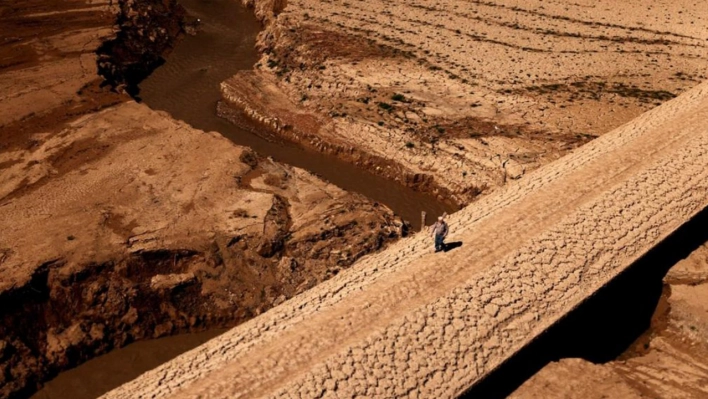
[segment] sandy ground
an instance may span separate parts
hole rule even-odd
[[[334,275],[329,282],[176,361],[111,394],[130,398],[144,392],[157,394],[203,392],[216,396],[262,388],[246,383],[267,374],[274,390],[302,394],[350,390],[385,396],[417,391],[444,396],[470,384],[587,295],[583,287],[595,288],[705,204],[705,85],[538,172],[528,172],[689,88],[705,77],[705,7],[690,2],[627,2],[620,14],[608,2],[564,3],[467,2],[407,3],[388,10],[379,3],[360,1],[255,1],[256,12],[269,24],[259,43],[265,56],[254,71],[238,75],[221,86],[226,100],[281,134],[463,204],[489,188],[520,180],[451,218],[457,249],[433,259],[427,237],[419,236],[360,262],[355,273],[339,273],[354,261],[397,237],[400,225],[389,210],[333,187],[305,172],[262,159],[212,133],[203,133],[99,86],[95,49],[113,35],[116,7],[105,1],[66,1],[61,4],[30,0],[0,6],[0,285],[0,396],[27,395],[49,376],[84,359],[131,341],[243,321]],[[604,367],[572,361],[592,378],[616,381],[628,392],[643,393],[638,384],[660,393],[679,386],[702,386],[703,271],[688,264],[673,281],[668,327],[651,338],[651,351]],[[471,340],[464,352],[446,334]],[[660,371],[669,368],[680,370],[672,383]],[[362,353],[374,363],[366,365],[349,361]],[[253,102],[259,93],[272,93],[265,104]],[[414,342],[395,338],[401,335],[421,338]],[[596,235],[598,246],[581,238]],[[699,343],[687,349],[678,342]]]
[[[466,204],[482,191],[522,177],[525,173],[618,126],[704,80],[708,52],[707,8],[693,1],[626,1],[618,13],[615,1],[463,1],[459,0],[388,2],[365,0],[342,1],[290,0],[284,8],[282,2],[251,0],[268,25],[259,42],[264,56],[255,71],[237,75],[223,86],[224,97],[234,106],[273,126],[284,136],[360,164],[379,173]],[[263,104],[258,92],[281,91],[270,104]],[[275,4],[277,19],[269,9]]]
[[[674,265],[665,278],[665,295],[653,318],[651,327],[621,359],[602,364],[593,364],[582,359],[565,359],[548,365],[520,387],[510,397],[515,399],[528,398],[596,398],[611,397],[634,398],[699,398],[708,396],[708,316],[706,309],[708,293],[708,246],[704,244],[685,259]]]
[[[333,186],[304,171],[264,159],[214,133],[203,133],[98,84],[96,48],[113,36],[117,9],[106,2],[71,1],[60,4],[32,0],[15,5],[0,4],[0,179],[0,397],[26,397],[57,372],[135,340],[237,324],[340,272],[360,257],[398,238],[402,224],[389,209]]]
[[[99,90],[100,80],[96,72],[96,50],[102,42],[113,35],[112,27],[117,9],[109,5],[108,1],[81,1],[71,0],[56,4],[41,0],[28,0],[20,3],[6,2],[0,5],[0,16],[3,26],[0,36],[0,147],[4,158],[12,157],[6,153],[35,146],[33,134],[57,131],[56,126],[79,115],[125,100],[119,96]],[[9,160],[3,159],[0,163],[0,167],[5,168]]]
[[[243,398],[248,397],[455,397],[482,378],[606,284],[688,220],[708,206],[706,170],[708,159],[708,132],[703,122],[708,114],[708,82],[588,144],[573,153],[480,200],[450,217],[452,251],[434,254],[429,236],[420,235],[398,242],[379,254],[366,257],[346,272],[113,391],[104,398],[169,397]]]

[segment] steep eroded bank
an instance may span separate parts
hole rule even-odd
[[[3,65],[0,74],[4,94],[0,118],[0,214],[2,226],[0,237],[0,391],[2,397],[27,397],[50,377],[85,360],[135,340],[234,325],[339,272],[360,257],[398,238],[403,226],[388,208],[344,191],[304,171],[267,160],[216,135],[204,133],[102,87],[95,63],[111,73],[110,86],[130,92],[143,61],[134,55],[169,50],[181,23],[169,16],[161,27],[146,11],[180,16],[175,2],[67,3],[59,10],[38,0],[1,8],[0,21],[15,28],[2,44]],[[121,26],[158,47],[123,46],[114,39],[113,53],[96,56],[95,49],[112,38],[115,15]],[[160,61],[152,55],[148,63]]]
[[[49,377],[88,358],[135,340],[234,325],[336,274],[357,259],[399,236],[403,224],[386,208],[324,182],[306,172],[265,160],[217,135],[202,133],[136,103],[129,103],[81,118],[10,168],[18,172],[30,167],[45,168],[51,174],[28,190],[3,197],[0,215],[4,224],[0,247],[2,276],[0,283],[3,396],[24,397]]]

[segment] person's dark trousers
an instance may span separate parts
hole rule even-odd
[[[438,252],[443,250],[444,249],[444,245],[443,240],[444,242],[444,236],[435,234],[435,251]]]

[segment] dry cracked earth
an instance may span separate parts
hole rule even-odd
[[[626,1],[619,13],[614,2],[422,1],[395,4],[375,1],[245,0],[265,25],[258,44],[263,57],[251,72],[241,72],[222,84],[220,114],[239,123],[258,122],[278,134],[461,205],[483,196],[476,204],[452,216],[453,240],[464,244],[436,260],[424,235],[403,240],[370,257],[400,236],[401,223],[390,210],[331,185],[306,172],[265,159],[213,133],[201,132],[116,92],[132,91],[115,77],[146,74],[174,44],[182,26],[171,16],[183,14],[176,1],[29,0],[0,5],[0,342],[0,397],[26,397],[56,373],[131,341],[240,323],[277,306],[224,336],[111,393],[107,397],[266,395],[310,396],[351,392],[366,396],[456,396],[584,298],[586,289],[593,291],[705,205],[706,85],[624,125],[644,112],[683,93],[705,78],[708,13],[700,2]],[[567,359],[550,364],[513,393],[517,397],[599,397],[620,392],[627,397],[700,397],[706,395],[705,248],[700,248],[668,272],[666,292],[648,331],[622,358],[603,364]],[[135,47],[122,47],[111,40],[124,34]],[[620,126],[620,130],[572,150]]]
[[[582,359],[566,359],[550,363],[511,394],[509,398],[606,398],[611,397],[634,398],[700,398],[708,396],[708,368],[705,361],[708,351],[707,320],[705,308],[708,272],[708,249],[704,243],[687,257],[674,265],[664,279],[663,294],[652,318],[650,329],[634,343],[632,347],[616,360],[601,364],[594,364]]]
[[[706,164],[708,153],[708,132],[702,122],[708,114],[708,82],[510,185],[450,216],[451,240],[463,245],[443,254],[433,253],[427,234],[400,241],[383,252],[365,257],[351,269],[251,321],[107,394],[104,398],[163,397],[245,398],[250,397],[458,397],[636,262],[665,238],[708,206]],[[681,340],[694,339],[696,350],[679,352],[665,346],[637,358],[603,366],[622,374],[607,383],[623,378],[660,397],[683,397],[687,394],[705,393],[705,364],[699,348],[707,347],[700,335],[684,335]],[[541,397],[577,382],[565,380],[552,364],[520,390],[519,397],[531,396],[534,388]],[[688,320],[683,312],[695,306],[702,308],[693,316],[705,320],[700,298],[685,300],[702,292],[675,287],[671,310],[678,325]],[[668,277],[706,273],[703,247],[674,269]],[[687,357],[693,361],[676,370],[664,366]],[[660,348],[665,339],[658,335],[648,347]],[[596,375],[586,373],[588,386]],[[553,378],[560,379],[559,387],[553,387]],[[639,273],[650,272],[645,263]],[[663,380],[681,381],[676,386]]]

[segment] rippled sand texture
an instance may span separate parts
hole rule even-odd
[[[346,148],[352,148],[402,164],[405,173],[433,175],[435,183],[460,202],[470,201],[480,191],[523,176],[527,172],[616,127],[704,80],[708,56],[708,7],[693,1],[614,1],[549,2],[545,1],[463,1],[455,0],[394,2],[357,0],[341,1],[291,0],[259,39],[264,54],[258,67],[263,85],[276,85],[289,97],[290,109],[284,112],[282,103],[261,112],[285,120],[295,112],[316,116],[319,126],[291,120],[290,136],[311,137]],[[248,93],[236,93],[231,89],[252,78],[238,76],[224,88],[225,96],[249,97]]]

